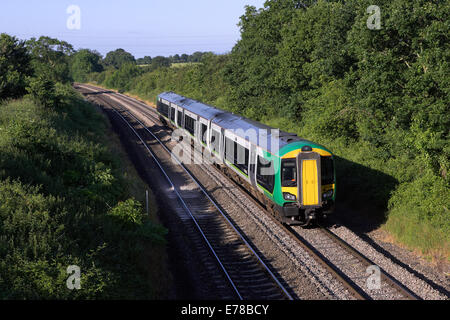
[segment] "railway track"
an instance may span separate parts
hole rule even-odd
[[[265,262],[252,247],[245,237],[233,224],[217,203],[212,199],[201,185],[179,161],[175,164],[170,160],[175,157],[171,152],[138,118],[118,104],[112,102],[97,94],[95,98],[113,109],[115,114],[122,120],[139,140],[151,156],[163,174],[169,184],[171,193],[169,197],[174,200],[171,205],[180,215],[181,222],[190,228],[193,241],[199,250],[207,251],[215,259],[216,267],[207,262],[206,266],[214,274],[214,268],[218,267],[222,272],[222,276],[213,278],[221,292],[217,295],[224,299],[259,300],[293,300],[292,296]],[[157,156],[154,150],[156,144],[160,146],[160,151]],[[78,86],[90,90],[96,90],[83,86]],[[165,152],[166,159],[160,155]],[[152,147],[150,147],[148,141],[152,141]],[[228,285],[223,285],[224,281]],[[192,230],[196,230],[195,234]]]
[[[323,226],[319,225],[319,229],[328,239],[332,239],[333,242],[342,248],[355,258],[361,265],[364,270],[368,273],[368,269],[372,269],[374,270],[378,267],[380,279],[380,289],[371,289],[374,290],[381,290],[374,294],[380,294],[383,287],[383,285],[388,287],[387,291],[388,290],[393,290],[396,295],[395,299],[415,300],[419,300],[420,298],[410,290],[392,277],[386,272],[380,268],[373,262],[362,254],[356,250],[350,245],[336,235],[329,229]],[[375,288],[377,285],[375,282]],[[365,283],[367,286],[367,281]],[[371,273],[374,271],[370,271]]]
[[[416,300],[420,299],[417,295],[392,277],[367,258],[336,235],[329,229],[319,225],[314,229],[303,229],[300,227],[285,226],[295,241],[312,255],[316,256],[316,260],[342,281],[348,290],[359,300]]]
[[[419,297],[410,290],[381,269],[379,269],[380,273],[380,288],[375,288],[368,286],[367,279],[370,275],[367,271],[369,267],[376,267],[371,261],[358,252],[328,229],[323,227],[312,230],[293,227],[286,227],[281,225],[266,212],[279,227],[285,229],[291,240],[310,254],[316,262],[324,268],[347,289],[353,299],[419,299]],[[140,110],[138,111],[156,123],[160,123],[159,118],[155,111],[142,103],[121,94],[114,94],[114,97],[109,97],[119,104],[122,100]],[[206,219],[200,219],[203,228],[207,229],[217,223]],[[265,210],[261,204],[247,194],[247,199],[261,210]],[[205,170],[212,174],[211,170],[220,172],[212,167],[206,166]],[[162,146],[163,144],[156,136],[147,129]],[[137,118],[128,111],[127,112],[136,120],[140,122]],[[90,90],[98,90],[98,88],[90,87]],[[170,152],[165,145],[167,152]],[[196,181],[195,177],[190,177]],[[222,172],[219,173],[224,176]]]

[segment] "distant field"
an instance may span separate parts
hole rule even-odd
[[[197,65],[202,63],[198,62],[188,62],[186,63],[172,63],[171,67],[174,68],[182,68],[188,66]]]
[[[174,68],[182,68],[188,66],[196,65],[198,64],[202,64],[199,62],[188,62],[184,63],[172,63],[171,67]],[[144,67],[151,66],[151,64],[141,64],[143,65],[138,65],[138,67]]]

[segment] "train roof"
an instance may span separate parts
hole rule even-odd
[[[160,93],[159,97],[177,105],[206,119],[209,120],[213,119],[215,116],[227,112],[220,109],[214,107],[183,96],[177,94],[173,92],[165,92],[161,94]]]
[[[306,140],[300,138],[295,134],[283,131],[244,117],[230,113],[226,113],[216,116],[212,121],[213,123],[227,130],[232,131],[237,135],[258,146],[259,146],[273,154],[278,154],[279,149],[280,149],[286,145],[295,142],[300,141],[302,142]],[[277,141],[278,146],[272,144],[272,134],[274,134],[274,141]],[[251,134],[251,129],[252,130],[256,130],[255,134]],[[245,132],[250,133],[249,135],[244,135]],[[261,137],[265,142],[260,141]],[[260,133],[262,129],[263,133]],[[266,145],[263,148],[262,145]]]
[[[237,135],[253,144],[259,146],[273,154],[278,154],[280,149],[289,144],[296,142],[311,142],[297,136],[296,134],[283,131],[244,117],[217,108],[177,94],[173,92],[164,92],[158,96],[206,119],[226,130],[231,131]],[[264,135],[259,135],[260,130],[264,130],[267,134],[267,139],[264,147],[260,146],[264,143],[258,140]],[[273,132],[270,130],[277,130],[278,134],[274,137],[278,142],[278,146],[271,144],[271,136]],[[244,133],[252,129],[257,131],[257,135],[244,135]]]

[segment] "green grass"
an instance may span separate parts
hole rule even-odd
[[[129,164],[122,153],[117,157],[117,139],[112,142],[107,122],[94,108],[68,87],[63,101],[53,109],[40,107],[28,98],[7,102],[0,104],[0,299],[156,299],[167,294],[169,282],[165,257],[165,230],[155,218],[155,207],[151,218],[146,216],[141,202],[135,200],[139,188],[147,188],[140,182],[136,187],[136,173],[129,173]],[[68,275],[66,270],[69,265],[78,265],[81,269],[81,290],[68,290],[66,286]]]

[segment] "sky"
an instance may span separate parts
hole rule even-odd
[[[131,53],[137,58],[148,56],[154,57],[159,55],[166,56],[185,53],[190,54],[196,51],[211,51],[219,54],[229,52],[240,37],[238,25],[239,19],[245,12],[245,6],[250,5],[260,8],[264,5],[265,0],[132,0],[124,1],[104,0],[1,0],[0,9],[0,33],[7,33],[21,39],[37,38],[43,35],[66,41],[77,49],[86,48],[96,50],[103,55],[118,48],[122,48]],[[78,17],[74,11],[67,11],[73,4],[81,10]],[[76,25],[77,21],[81,22],[78,29]]]

